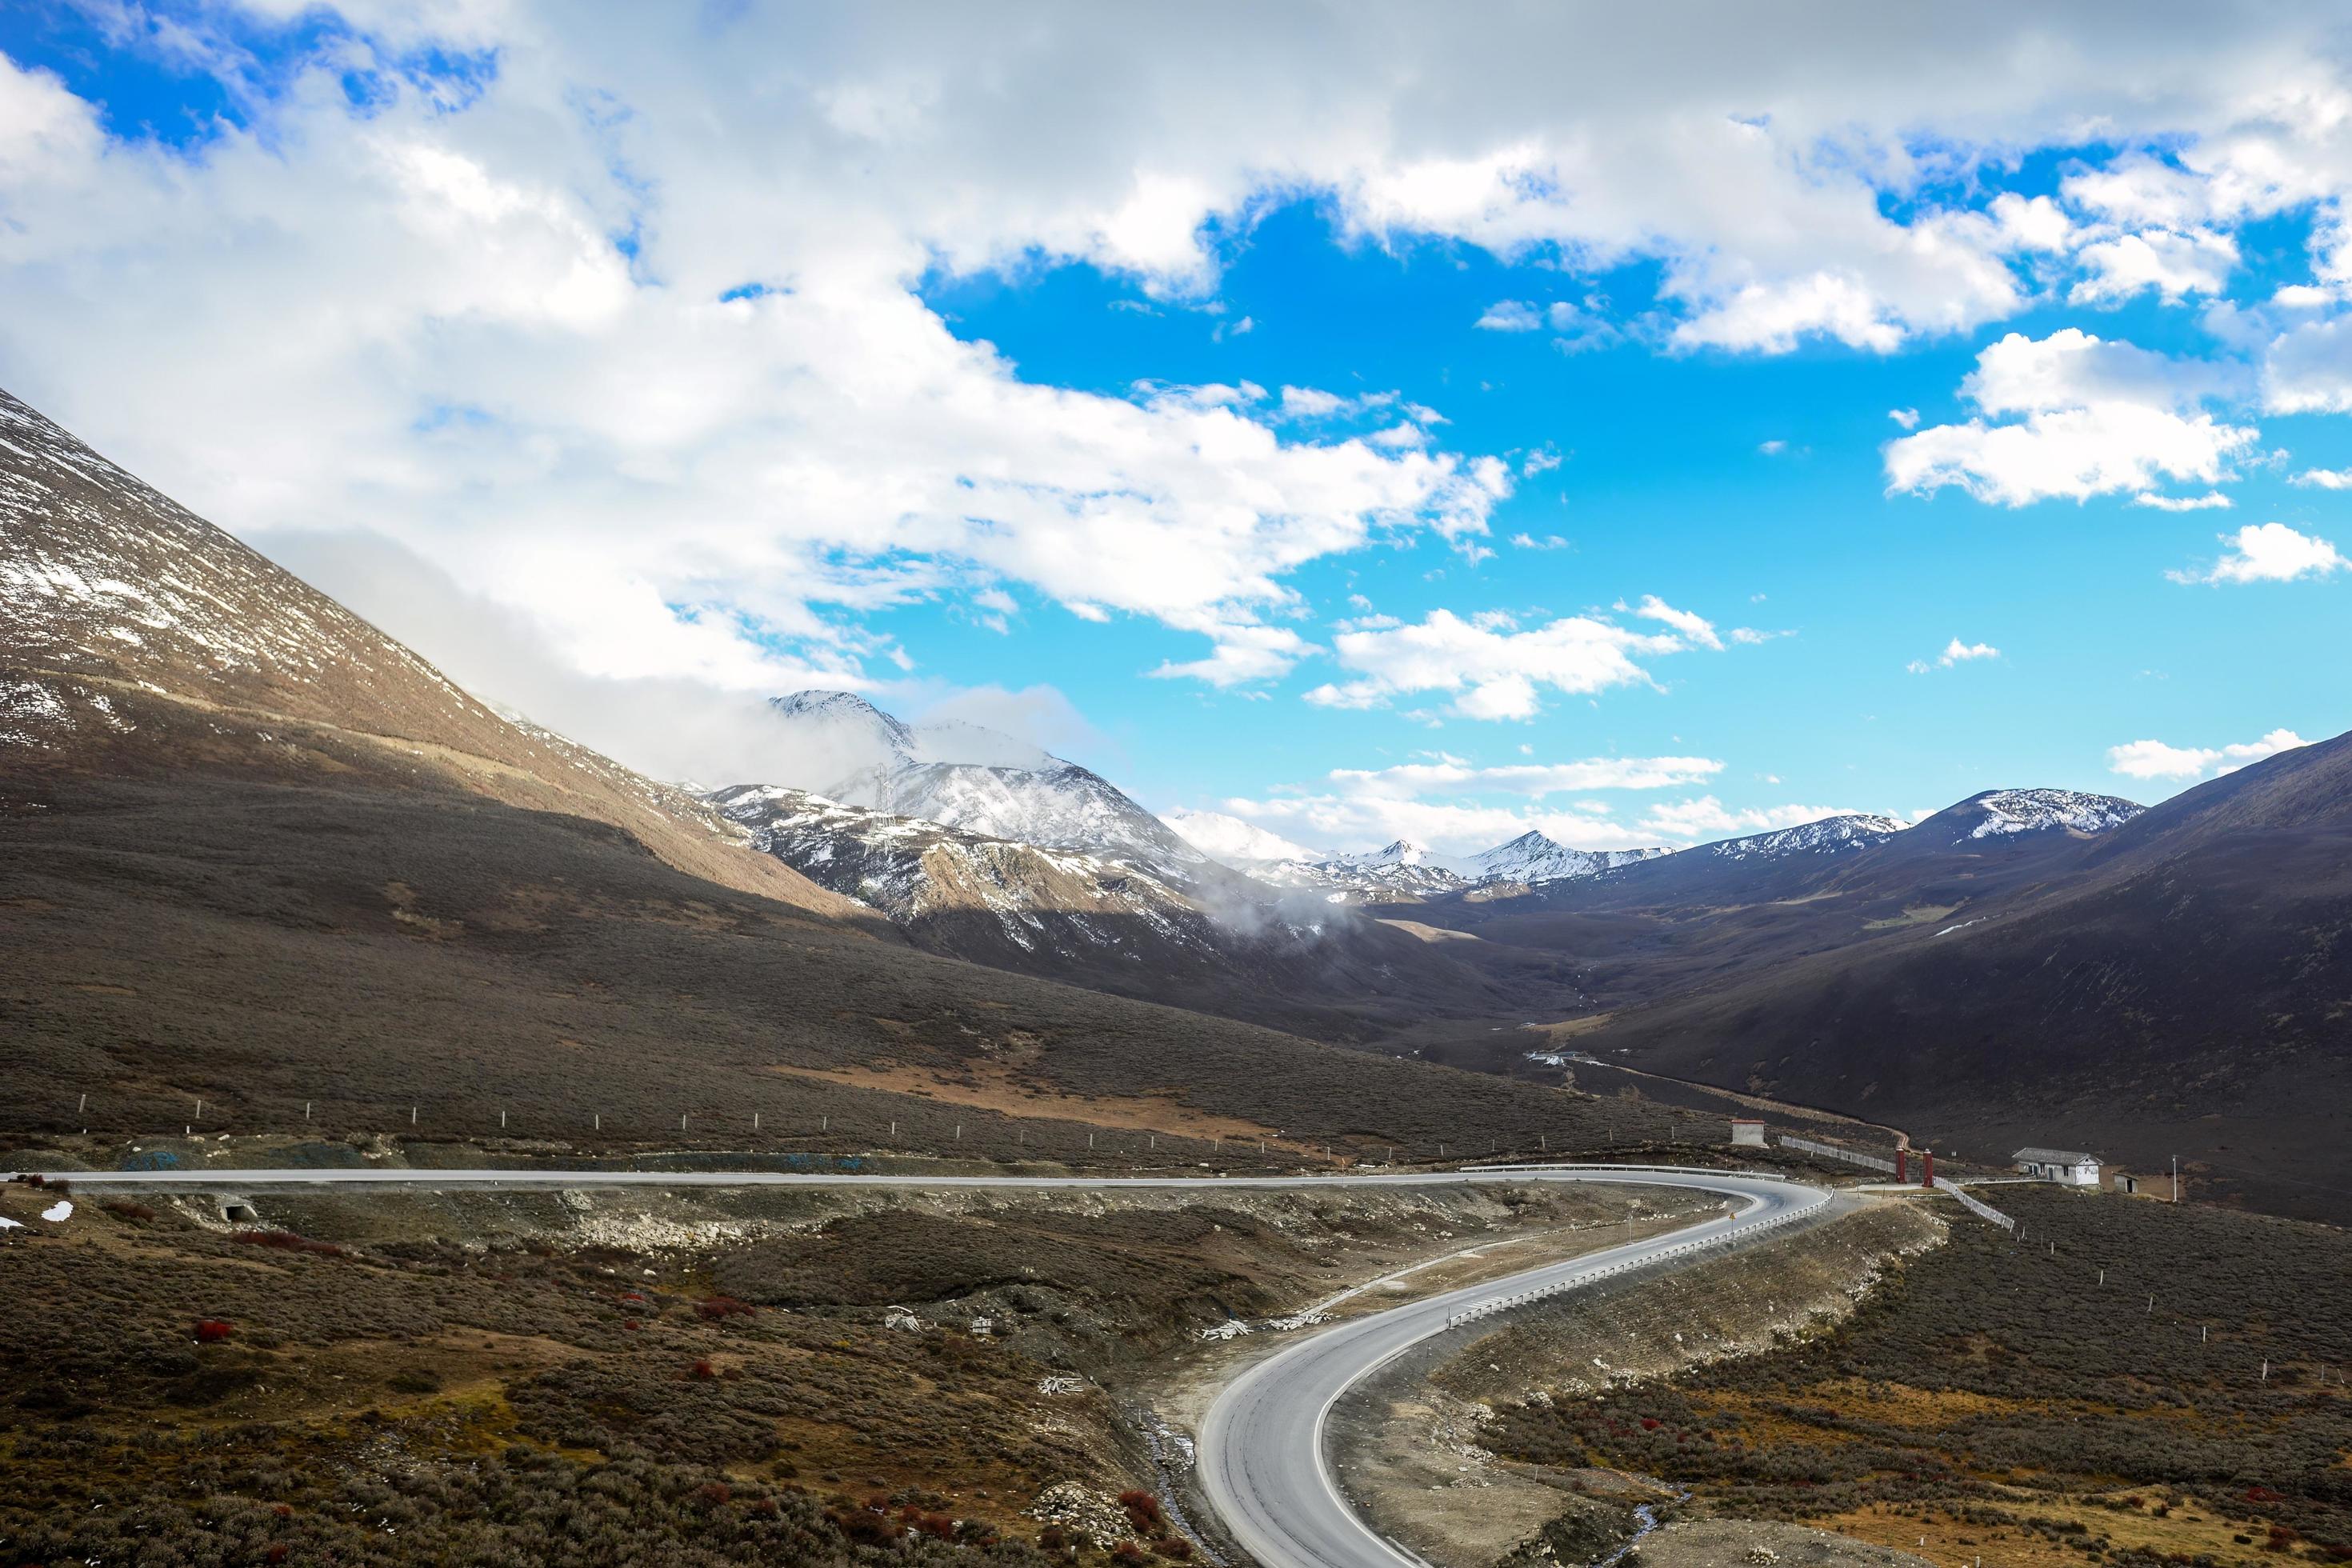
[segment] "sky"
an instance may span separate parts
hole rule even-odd
[[[1506,5],[872,6],[435,0],[411,5],[24,0],[0,9],[0,385],[418,647],[467,686],[661,777],[800,784],[759,702],[808,686],[998,726],[1097,769],[1154,809],[1216,812],[1315,850],[1367,849],[1400,837],[1465,854],[1535,827],[1581,848],[1688,843],[1858,810],[1914,817],[1989,787],[2059,786],[2156,800],[2273,752],[2352,728],[2352,33],[2326,5],[1996,5],[1891,19],[1885,7]]]

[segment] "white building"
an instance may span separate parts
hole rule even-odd
[[[1759,1120],[1734,1119],[1730,1121],[1731,1142],[1736,1146],[1765,1147],[1765,1123]]]
[[[2100,1184],[2101,1162],[2096,1156],[2086,1152],[2039,1148],[2024,1148],[2011,1155],[2016,1168],[2026,1175],[2066,1185],[2097,1187]]]

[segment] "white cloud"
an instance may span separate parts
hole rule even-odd
[[[2000,658],[2001,650],[1987,643],[1966,643],[1954,637],[1935,658],[1933,666],[1926,659],[1913,659],[1906,665],[1906,671],[1916,674],[1926,674],[1934,667],[1951,668],[1960,663]]]
[[[1639,831],[1664,840],[1691,843],[1769,831],[1802,825],[1835,816],[1856,815],[1852,809],[1793,804],[1762,808],[1727,808],[1714,795],[1661,804],[1650,807],[1640,819]]]
[[[1521,466],[1522,476],[1530,478],[1560,467],[1563,459],[1557,449],[1548,445],[1528,452]]]
[[[2352,275],[2339,209],[2352,184],[2352,127],[2326,14],[2189,8],[2128,29],[2063,10],[1952,29],[1928,16],[1858,32],[1734,8],[1713,15],[1696,46],[1685,18],[1643,7],[1529,16],[1507,50],[1431,8],[1256,16],[1238,61],[1229,28],[1162,26],[1080,7],[1009,29],[976,8],[943,6],[811,28],[789,8],[348,3],[311,69],[264,83],[208,33],[215,7],[187,8],[182,58],[229,74],[247,124],[216,121],[194,151],[119,139],[57,79],[0,61],[0,375],[199,510],[277,542],[321,525],[377,531],[527,619],[576,668],[748,689],[892,657],[867,617],[893,605],[1005,585],[1091,620],[1130,615],[1212,639],[1203,677],[1247,664],[1226,628],[1272,626],[1295,610],[1299,569],[1396,532],[1434,531],[1473,552],[1500,494],[1492,468],[1465,455],[1276,428],[1242,390],[1112,397],[1028,378],[988,345],[960,341],[918,292],[926,277],[1087,263],[1171,309],[1218,305],[1219,242],[1280,199],[1320,200],[1350,237],[1403,245],[1429,237],[1581,273],[1642,261],[1664,281],[1633,315],[1554,302],[1541,318],[1573,344],[1617,339],[1758,353],[1827,339],[1868,353],[1997,320],[2084,279],[2184,298],[2204,287],[2234,222],[2299,208],[2314,215],[2313,291],[2336,299]],[[2104,399],[1919,432],[1888,453],[1895,489],[1957,484],[2002,502],[2218,481],[2251,437],[2176,400]],[[2274,407],[2352,406],[2330,320],[2267,354]],[[2021,152],[2124,147],[2086,160],[2055,198],[1970,195]],[[418,79],[434,48],[496,61],[466,90]],[[1513,704],[1500,679],[1462,687],[1473,702]],[[355,112],[347,74],[386,89]],[[2020,25],[2037,40],[2032,68],[2017,68]]]
[[[2327,469],[2324,468],[2305,469],[2292,477],[2290,482],[2297,486],[2335,490],[2352,489],[2352,468]]]
[[[1531,718],[1539,710],[1541,689],[1584,695],[1621,685],[1654,684],[1641,660],[1680,651],[1687,645],[1677,636],[1637,632],[1593,616],[1569,616],[1525,631],[1465,619],[1441,608],[1417,625],[1342,633],[1334,639],[1336,658],[1353,679],[1316,688],[1306,694],[1308,701],[1332,708],[1380,707],[1397,696],[1433,691],[1453,693],[1453,711],[1460,717],[1492,720]]]
[[[1653,595],[1645,595],[1631,612],[1642,618],[1656,621],[1673,627],[1693,644],[1718,650],[1724,646],[1713,624],[1694,612],[1676,609]]]
[[[1544,317],[1534,306],[1523,301],[1505,300],[1489,306],[1474,325],[1479,329],[1514,332],[1537,331],[1543,325]]]
[[[1223,689],[1272,679],[1286,674],[1301,659],[1320,650],[1288,627],[1245,623],[1236,623],[1206,628],[1213,640],[1211,655],[1199,660],[1165,662],[1150,672],[1154,678],[1199,679]]]
[[[2223,772],[2309,743],[2284,728],[2273,731],[2254,742],[2211,748],[2176,746],[2154,740],[2140,740],[2109,748],[2107,757],[2112,773],[2138,779],[2183,779],[2199,777],[2214,769]]]
[[[1767,456],[1778,456],[1787,449],[1787,443],[1784,439],[1771,438],[1759,443],[1757,448],[1759,454]]]
[[[1669,756],[1639,758],[1603,757],[1561,763],[1475,766],[1451,756],[1436,762],[1405,763],[1375,770],[1333,770],[1328,778],[1352,795],[1415,797],[1440,794],[1494,793],[1538,797],[1559,793],[1608,789],[1649,790],[1701,783],[1723,770],[1723,762],[1700,757]]]
[[[2206,584],[2241,584],[2259,582],[2286,582],[2307,576],[2324,576],[2352,564],[2331,542],[2302,533],[2284,523],[2270,522],[2242,526],[2232,535],[2219,536],[2228,550],[2208,568],[2168,573],[2176,582]]]
[[[2011,332],[1982,351],[1961,392],[1989,414],[2023,415],[2020,421],[1993,425],[1979,417],[1898,437],[1885,448],[1889,491],[1931,492],[1949,484],[1984,501],[2019,507],[2043,499],[2077,500],[2120,490],[2148,491],[2167,479],[2215,483],[2231,477],[2228,462],[2254,447],[2256,430],[2222,423],[2196,405],[2204,398],[2224,393],[2232,384],[2228,372],[2211,365],[2176,360],[2069,328],[2037,341]]]
[[[1160,814],[1161,821],[1212,858],[1229,865],[1246,861],[1313,858],[1314,851],[1267,830],[1223,813],[1179,807]]]
[[[1888,410],[1887,417],[1906,431],[1915,430],[1918,425],[1921,417],[1916,407],[1902,407]]]
[[[2188,497],[2171,497],[2150,492],[2142,492],[2133,498],[2132,505],[2176,513],[2181,513],[2203,510],[2227,510],[2233,507],[2234,501],[2227,495],[2219,491],[2210,491],[2200,496]]]
[[[2228,235],[2198,228],[2185,233],[2158,230],[2126,234],[2084,246],[2076,256],[2091,274],[2074,285],[2069,297],[2077,303],[2116,303],[2152,289],[2169,303],[2191,293],[2219,294],[2240,258],[2237,245]]]

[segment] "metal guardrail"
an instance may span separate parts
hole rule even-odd
[[[1448,1316],[1448,1328],[1482,1319],[1513,1307],[1557,1295],[1613,1276],[1647,1267],[1668,1258],[1729,1244],[1812,1215],[1831,1200],[1823,1194],[1800,1208],[1785,1212],[1772,1217],[1738,1226],[1718,1235],[1690,1239],[1638,1258],[1629,1258],[1543,1286],[1491,1300]]]
[[[1764,1170],[1656,1164],[1550,1163],[1518,1163],[1460,1167],[1466,1173],[1508,1173],[1569,1171],[1584,1172],[1607,1172],[1612,1171],[1735,1177],[1751,1180],[1766,1180],[1787,1183],[1793,1179],[1784,1173]]]

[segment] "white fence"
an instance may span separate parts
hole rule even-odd
[[[1969,1194],[1950,1180],[1940,1176],[1934,1179],[1936,1188],[1953,1196],[1965,1207],[1979,1216],[2009,1231],[2015,1232],[2015,1220]]]
[[[1892,1174],[1897,1168],[1893,1162],[1834,1145],[1783,1135],[1777,1142],[1783,1147],[1801,1151]],[[1953,1196],[1969,1212],[2012,1233],[2017,1229],[2015,1220],[1971,1195],[1951,1180],[1940,1176],[1934,1178],[1934,1188]]]
[[[1785,1135],[1777,1138],[1780,1146],[1841,1161],[1891,1174],[1897,1169],[1892,1161],[1863,1153],[1843,1147]]]

